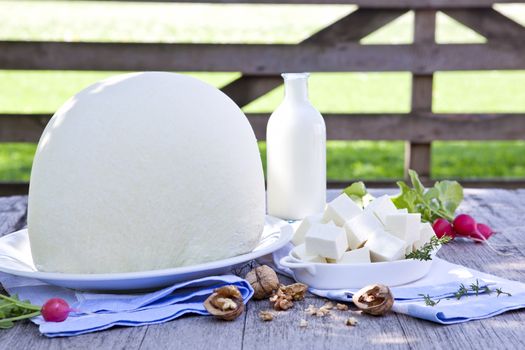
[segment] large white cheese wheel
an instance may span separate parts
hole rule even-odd
[[[246,117],[234,102],[219,90],[195,78],[173,73],[150,72],[116,76],[92,85],[76,95],[57,111],[47,126],[39,142],[32,169],[29,194],[28,226],[32,255],[38,269],[42,271],[77,273],[107,273],[151,270],[204,263],[252,251],[260,238],[264,224],[265,206],[264,179],[260,156],[254,134]]]

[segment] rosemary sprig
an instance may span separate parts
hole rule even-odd
[[[433,237],[431,239],[428,243],[424,244],[421,248],[410,253],[405,256],[406,259],[413,259],[423,261],[433,260],[431,254],[435,249],[441,245],[447,244],[451,241],[451,237],[445,235],[441,238]]]
[[[478,279],[476,279],[476,282],[471,284],[470,287],[473,292],[475,292],[475,295],[478,296],[480,291],[480,288]]]
[[[418,294],[418,295],[423,297],[426,306],[430,306],[433,307],[438,304],[441,300],[436,301],[431,299],[431,298],[427,293],[426,295],[422,294]]]
[[[513,295],[507,292],[502,291],[502,289],[500,288],[498,288],[495,290],[497,294],[497,298],[498,297],[502,294],[504,294],[510,297],[511,296]]]
[[[468,295],[468,288],[466,288],[464,284],[460,284],[460,286],[458,290],[454,295],[458,301],[459,299],[460,301],[461,297]]]
[[[486,286],[481,287],[479,284],[479,280],[477,279],[476,278],[476,282],[469,285],[470,289],[466,287],[465,286],[464,284],[460,284],[458,291],[454,294],[457,300],[462,299],[460,298],[464,296],[468,296],[468,295],[470,291],[474,292],[477,297],[480,293],[485,293],[489,295],[493,292],[496,292],[498,297],[503,294],[507,295],[508,296],[512,296],[509,292],[504,292],[501,288],[497,288],[494,290],[490,289],[490,287]]]

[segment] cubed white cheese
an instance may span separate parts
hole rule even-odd
[[[402,209],[397,209],[398,214],[399,213],[403,213],[407,214],[408,213],[408,209],[406,208],[400,208]]]
[[[295,232],[292,238],[291,242],[296,246],[300,245],[300,244],[304,243],[304,237],[311,226],[315,223],[321,223],[323,214],[315,214],[317,215],[312,215],[307,217],[303,219],[301,223]]]
[[[326,258],[339,259],[348,247],[347,237],[344,229],[328,225],[318,224],[313,224],[306,234],[305,239],[306,254],[315,256],[318,255]]]
[[[385,223],[385,229],[386,231],[403,240],[409,245],[411,249],[413,243],[419,239],[420,232],[421,214],[417,213],[410,213],[408,214],[400,213],[386,215],[384,225]]]
[[[343,254],[341,258],[337,260],[331,259],[327,259],[327,262],[331,263],[342,264],[366,263],[371,263],[370,255],[370,251],[368,247],[364,247],[355,250],[347,251]]]
[[[377,231],[372,234],[364,245],[370,249],[370,254],[372,262],[379,262],[399,260],[404,258],[405,254],[406,243],[402,240],[391,234],[385,231]]]
[[[428,243],[431,239],[431,238],[435,236],[435,233],[430,223],[426,222],[420,224],[420,235],[419,239],[415,241],[413,245],[413,249],[416,250],[420,249],[424,244]]]
[[[363,213],[347,221],[344,226],[347,236],[348,244],[351,249],[356,249],[362,246],[373,232],[380,230],[383,230],[383,225],[379,220],[373,213],[369,212],[363,212]]]
[[[331,220],[338,226],[343,226],[346,221],[360,214],[362,211],[361,207],[358,205],[349,197],[344,193],[329,203],[326,206],[323,218],[324,222],[327,222]]]
[[[397,209],[393,203],[388,195],[384,195],[373,200],[365,209],[365,211],[371,212],[375,214],[384,225],[386,216],[386,215],[391,214],[397,213]]]
[[[293,249],[293,255],[297,258],[302,261],[309,262],[313,262],[326,263],[326,259],[322,257],[313,255],[310,255],[306,253],[306,249],[305,244],[300,244]]]

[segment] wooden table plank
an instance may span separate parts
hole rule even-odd
[[[166,323],[147,327],[147,331],[139,349],[227,349],[231,350],[238,349],[242,349],[243,336],[245,320],[247,313],[244,313],[241,317],[231,322],[226,322],[210,317],[202,317],[188,316]]]
[[[325,300],[309,295],[305,301],[298,302],[294,310],[279,313],[273,322],[263,323],[258,316],[259,311],[269,309],[268,301],[250,302],[243,317],[231,323],[226,323],[205,317],[187,317],[160,325],[131,328],[120,328],[71,338],[49,339],[39,335],[37,328],[28,322],[21,322],[9,331],[0,331],[0,348],[19,349],[86,349],[90,348],[109,349],[166,349],[171,348],[262,349],[273,348],[277,349],[356,348],[370,347],[387,348],[423,348],[450,349],[490,347],[495,349],[512,348],[525,348],[525,335],[520,331],[525,321],[525,312],[510,312],[490,319],[449,326],[443,326],[402,315],[393,314],[380,318],[352,313],[333,312],[333,316],[325,318],[308,317],[303,310],[310,304],[321,306]],[[525,190],[466,189],[466,198],[459,210],[471,213],[480,221],[484,221],[500,232],[491,238],[491,244],[514,255],[508,256],[494,254],[487,246],[459,240],[443,248],[438,255],[452,262],[511,279],[525,281],[525,246],[522,242],[525,232],[522,215],[525,204]],[[26,216],[27,196],[0,198],[0,235],[22,228],[25,224]],[[354,315],[360,323],[355,327],[344,326],[344,316]],[[395,190],[373,189],[372,194],[395,193]],[[309,321],[308,328],[299,328],[299,321],[303,318]],[[328,199],[332,199],[341,191],[329,190]]]

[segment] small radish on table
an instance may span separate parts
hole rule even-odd
[[[51,298],[42,306],[41,313],[45,321],[50,322],[61,322],[66,320],[72,310],[66,301],[60,298]]]
[[[482,242],[488,240],[493,233],[493,231],[488,225],[476,222],[476,220],[469,215],[465,214],[460,214],[454,219],[453,224],[453,228],[456,234],[459,236],[470,238],[477,242]]]
[[[453,228],[450,222],[447,220],[443,218],[439,218],[434,221],[434,222],[432,226],[435,233],[438,238],[441,238],[446,235],[447,236],[451,237],[452,239],[455,238],[455,233]]]

